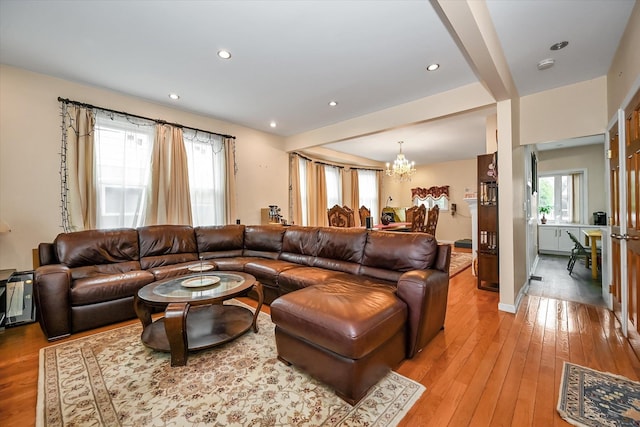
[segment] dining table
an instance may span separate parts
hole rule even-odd
[[[602,231],[598,229],[593,229],[589,230],[582,230],[582,232],[585,236],[585,241],[586,245],[591,247],[591,262],[592,278],[596,280],[598,276],[597,261],[597,242],[602,239]]]
[[[411,222],[392,222],[388,224],[378,224],[372,227],[372,229],[382,231],[411,231]]]

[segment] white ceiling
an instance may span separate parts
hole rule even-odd
[[[120,92],[282,136],[294,135],[476,82],[477,78],[428,1],[141,1],[42,1],[0,0],[0,62],[42,73]],[[605,75],[634,5],[634,0],[595,0],[578,2],[571,0],[488,0],[488,6],[520,96]],[[396,156],[399,139],[408,158],[419,164],[473,157],[485,149],[484,115],[496,112],[490,109],[400,129],[329,145],[331,149],[384,162]],[[557,60],[555,67],[540,73],[535,64],[550,55]],[[567,39],[570,45],[562,51],[549,52],[550,44]],[[216,57],[218,49],[227,49],[234,55],[227,62]],[[435,61],[442,66],[437,72],[427,72],[424,68]],[[171,102],[168,93],[177,92],[182,98]],[[328,107],[329,100],[337,100],[338,107]],[[268,127],[272,120],[279,124],[275,129]]]

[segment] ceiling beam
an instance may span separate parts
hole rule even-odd
[[[487,6],[485,0],[430,0],[433,7],[478,78],[497,101],[515,98],[519,96]]]

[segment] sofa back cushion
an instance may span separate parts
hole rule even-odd
[[[244,225],[225,225],[221,226],[202,226],[194,228],[199,255],[206,259],[242,256],[244,240]]]
[[[433,266],[438,250],[437,240],[431,235],[424,233],[405,233],[391,232],[369,231],[364,251],[364,256],[362,262],[361,274],[377,277],[384,273],[378,270],[391,270],[397,272],[405,272],[411,270],[419,270],[428,269]],[[391,277],[379,277],[387,280]]]
[[[332,270],[345,272],[353,274],[358,274],[363,256],[365,245],[367,241],[367,230],[363,228],[346,228],[324,227],[319,230],[318,237],[318,247],[317,256],[314,262],[314,266]]]
[[[155,267],[193,261],[198,259],[198,254],[194,230],[191,226],[177,225],[155,225],[138,228],[138,233],[140,252],[140,262],[143,269],[147,269]]]
[[[282,242],[286,227],[278,225],[249,225],[245,227],[244,245],[243,256],[253,256],[273,259],[277,259],[282,249]]]
[[[95,265],[120,263],[140,260],[139,251],[138,236],[135,229],[114,229],[110,230],[90,230],[59,234],[54,242],[57,257],[60,262],[72,268]]]
[[[280,255],[280,259],[299,264],[308,266],[312,266],[315,258],[318,247],[318,234],[319,228],[315,227],[308,227],[292,226],[287,228],[283,239],[282,250]]]

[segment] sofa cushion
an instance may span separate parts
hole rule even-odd
[[[433,264],[438,251],[437,241],[432,235],[424,233],[402,233],[378,231],[371,231],[368,235],[367,242],[365,246],[361,274],[368,274],[364,267],[369,267],[397,272],[405,272],[411,270],[422,270],[430,268]],[[369,269],[374,274],[375,270]]]
[[[138,236],[135,229],[114,229],[112,230],[91,230],[67,233],[63,233],[57,236],[54,242],[57,257],[60,262],[71,268],[94,265],[109,264],[139,260],[139,253]]]
[[[287,228],[283,238],[282,251],[279,258],[283,260],[288,261],[301,265],[312,266],[318,249],[318,236],[319,228],[315,227],[308,227],[292,226]]]
[[[314,266],[354,274],[358,274],[365,247],[367,240],[367,230],[362,228],[351,228],[345,229],[326,227],[320,229],[318,235],[318,249],[317,256],[313,264]]]
[[[188,269],[195,267],[200,267],[200,260],[196,261],[190,261],[182,263],[153,267],[148,270],[154,276],[156,281],[185,275],[190,274],[194,274],[194,272]],[[203,262],[212,266],[212,270],[218,268],[213,262]]]
[[[256,279],[264,284],[268,284],[272,286],[276,286],[278,277],[283,271],[300,268],[299,264],[294,263],[282,260],[262,259],[254,259],[244,265],[244,272],[253,275]]]
[[[236,257],[242,255],[244,242],[244,225],[225,225],[223,226],[203,226],[194,228],[199,255],[206,259],[225,257]]]
[[[271,316],[274,323],[291,335],[303,338],[309,342],[351,359],[360,359],[379,347],[394,336],[405,324],[407,317],[407,307],[401,300],[391,293],[372,289],[345,282],[331,282],[313,286],[281,296],[271,304]]]
[[[341,272],[317,267],[300,267],[293,269],[285,270],[280,273],[277,278],[277,284],[283,293],[289,292],[326,282],[330,279],[345,274]]]
[[[126,273],[130,271],[141,270],[140,262],[136,261],[130,261],[128,262],[122,262],[111,264],[106,264],[78,267],[70,269],[72,280],[76,280],[94,276],[97,275],[105,275],[122,273]]]
[[[146,270],[155,267],[180,263],[198,260],[197,245],[193,228],[189,226],[177,225],[156,225],[138,228],[138,232],[140,249],[140,261],[142,268]]]
[[[85,305],[104,302],[134,296],[140,288],[154,281],[154,277],[150,272],[144,271],[130,271],[125,273],[109,274],[100,274],[72,281],[70,293],[71,306]]]
[[[250,256],[274,259],[277,259],[282,249],[282,244],[283,238],[286,228],[279,225],[255,225],[251,226],[245,226],[244,250],[243,256]]]

